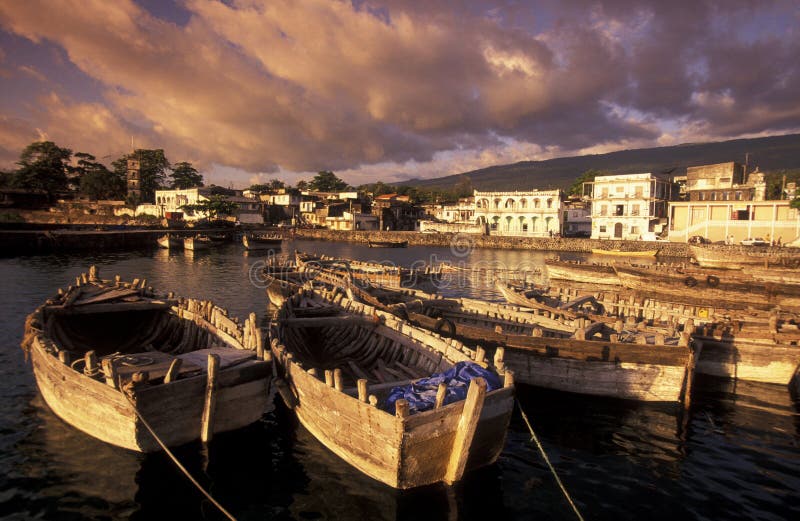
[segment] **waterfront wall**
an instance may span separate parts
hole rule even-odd
[[[631,252],[651,250],[658,250],[661,256],[686,257],[690,255],[687,244],[681,243],[642,241],[616,241],[574,238],[554,238],[491,236],[472,234],[401,232],[356,231],[340,231],[321,229],[297,229],[296,238],[341,242],[352,242],[365,244],[369,241],[408,241],[409,246],[457,247],[461,250],[468,245],[478,248],[513,249],[525,250],[588,253],[597,248],[618,249]]]

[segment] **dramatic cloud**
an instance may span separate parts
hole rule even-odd
[[[0,160],[11,161],[39,130],[62,146],[116,158],[131,146],[164,148],[172,161],[188,160],[220,179],[240,184],[271,177],[296,179],[322,169],[333,169],[352,183],[445,175],[493,164],[585,152],[799,130],[800,124],[799,7],[793,1],[702,0],[493,2],[280,0],[186,1],[169,9],[148,10],[132,0],[31,0],[0,3],[0,83],[7,97],[0,105]]]

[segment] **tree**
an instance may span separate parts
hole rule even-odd
[[[786,183],[793,182],[800,183],[800,170],[796,169],[785,169],[766,174],[765,179],[767,185],[765,195],[767,200],[778,200],[785,199],[787,194],[782,193]]]
[[[296,188],[301,191],[307,190],[309,186],[308,182],[304,180],[298,180],[296,184]]]
[[[460,198],[469,197],[473,195],[474,191],[471,178],[465,175],[463,175],[455,186],[454,189],[456,198]]]
[[[120,199],[124,198],[126,189],[126,181],[124,177],[114,172],[112,172],[104,165],[96,161],[96,158],[91,154],[79,152],[74,155],[78,159],[77,166],[73,168],[73,172],[76,173],[79,185],[78,189],[81,194],[95,200],[102,199]]]
[[[228,201],[225,197],[217,195],[212,195],[210,199],[201,201],[195,204],[189,204],[181,206],[181,209],[191,212],[200,212],[206,214],[209,219],[213,219],[219,215],[232,215],[238,210],[238,206],[235,202]]]
[[[606,175],[608,172],[601,171],[590,169],[581,174],[573,183],[567,191],[568,195],[577,196],[583,196],[583,184],[589,182],[593,182],[598,175]]]
[[[311,181],[308,186],[311,190],[323,192],[333,192],[342,191],[348,188],[348,184],[339,178],[331,171],[320,171]]]
[[[68,178],[69,164],[72,154],[71,149],[59,147],[51,141],[41,141],[32,143],[25,148],[21,154],[20,159],[17,163],[21,167],[13,173],[12,183],[14,187],[28,189],[40,189],[46,191],[51,198],[58,192],[66,190],[68,186]]]
[[[155,191],[163,187],[166,176],[166,172],[169,168],[169,162],[166,157],[163,149],[157,149],[153,150],[145,149],[138,149],[133,152],[123,156],[112,163],[114,173],[126,179],[127,171],[127,160],[130,158],[139,160],[140,164],[140,174],[141,202],[148,202],[153,203],[155,199]]]
[[[260,194],[261,193],[265,193],[269,191],[270,187],[268,184],[252,184],[248,189],[249,191]]]
[[[188,189],[203,186],[203,176],[195,169],[191,163],[187,162],[180,162],[172,166],[172,172],[170,176],[172,179],[171,187],[175,189]]]

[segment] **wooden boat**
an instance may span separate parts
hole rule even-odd
[[[800,287],[745,280],[743,277],[731,278],[709,274],[703,279],[701,273],[676,269],[671,271],[657,271],[652,269],[629,266],[614,266],[617,274],[623,286],[648,294],[661,295],[687,303],[721,307],[731,310],[751,309],[770,310],[778,306],[785,310],[800,311]]]
[[[182,248],[184,244],[183,238],[170,234],[166,234],[161,236],[156,239],[158,246],[164,248],[169,249]]]
[[[465,471],[493,463],[502,450],[513,406],[513,375],[506,370],[504,383],[495,376],[472,379],[465,399],[451,402],[444,397],[456,388],[441,384],[435,392],[437,399],[432,408],[411,413],[408,400],[387,401],[394,387],[395,393],[421,378],[448,370],[487,365],[480,354],[455,341],[448,341],[370,306],[351,301],[340,291],[314,291],[306,289],[285,302],[271,330],[271,347],[281,370],[276,385],[284,399],[307,429],[328,448],[348,463],[373,478],[395,488],[404,489],[440,482],[451,483],[460,480]]]
[[[788,385],[800,375],[800,331],[795,323],[781,323],[774,319],[770,328],[746,329],[735,331],[721,326],[716,328],[712,326],[698,327],[692,336],[695,344],[702,348],[702,354],[698,360],[697,371],[701,373],[741,380]]]
[[[796,268],[800,267],[800,254],[793,248],[753,247],[708,246],[688,245],[692,256],[700,267],[739,270],[746,267],[754,266],[771,267],[769,266]]]
[[[688,333],[670,338],[660,330],[635,324],[624,325],[621,321],[613,327],[603,322],[594,322],[585,318],[570,319],[548,313],[525,312],[515,307],[469,299],[442,299],[419,291],[384,288],[352,288],[358,298],[374,298],[380,306],[425,329],[461,339],[468,343],[495,347],[496,366],[502,363],[514,372],[517,382],[569,392],[635,400],[676,402],[682,400],[693,376],[694,351],[689,347]],[[574,303],[578,307],[589,300]]]
[[[127,283],[99,279],[94,266],[65,291],[61,291],[27,317],[22,345],[32,362],[35,379],[45,401],[55,414],[72,426],[107,443],[140,452],[159,451],[160,447],[144,423],[167,445],[179,445],[198,439],[209,440],[214,434],[239,428],[258,420],[267,409],[271,359],[269,350],[264,351],[260,333],[252,313],[242,328],[211,302],[158,296],[139,278]]]
[[[652,257],[657,255],[658,250],[629,251],[625,251],[618,249],[596,249],[594,248],[590,250],[594,254],[607,255],[611,256],[634,257]]]
[[[183,243],[184,250],[199,251],[208,249],[212,243],[208,237],[200,235],[196,235],[196,236],[184,238]]]
[[[368,240],[368,246],[371,248],[406,248],[408,245],[408,241],[376,241]]]
[[[619,280],[612,265],[604,264],[563,261],[554,259],[547,259],[545,262],[547,269],[547,274],[550,279],[557,279],[596,284],[613,285],[619,285]]]
[[[242,237],[242,242],[246,250],[251,250],[280,249],[283,239],[279,236],[266,235],[244,234]]]
[[[437,289],[441,276],[439,271],[428,266],[423,269],[415,269],[392,265],[332,257],[299,252],[295,252],[295,262],[298,268],[304,270],[322,270],[334,273],[342,277],[366,281],[372,284],[400,288],[415,288],[434,293]]]

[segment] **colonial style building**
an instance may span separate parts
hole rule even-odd
[[[677,187],[669,180],[650,173],[597,176],[593,183],[585,183],[584,193],[589,193],[592,207],[592,224],[591,239],[643,240],[653,240],[664,231],[667,225],[668,212],[667,207],[668,202],[677,196]]]
[[[475,208],[475,220],[476,224],[487,227],[490,234],[502,235],[549,236],[560,232],[561,190],[541,191],[537,190],[518,192],[482,192],[474,190]]]
[[[702,236],[714,242],[721,241],[737,243],[746,238],[760,237],[766,240],[787,243],[800,236],[800,221],[797,210],[789,206],[790,200],[766,200],[766,182],[764,174],[757,171],[747,174],[742,165],[731,162],[719,164],[687,168],[685,191],[689,201],[670,202],[670,223],[669,238],[673,241],[684,241],[693,236]],[[787,188],[793,193],[796,187],[791,184]]]

